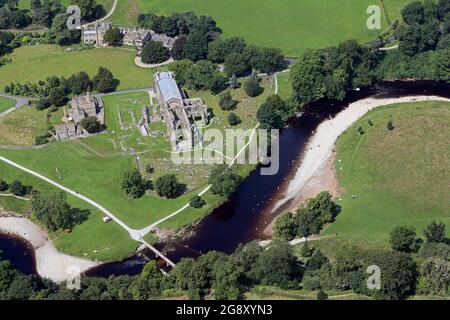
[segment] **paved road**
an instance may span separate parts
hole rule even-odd
[[[28,105],[29,103],[29,99],[24,97],[17,96],[13,96],[8,94],[0,93],[0,96],[6,98],[11,99],[16,101],[16,102],[15,106],[7,110],[2,113],[0,113],[0,118],[5,116],[10,113],[20,108],[25,105]]]

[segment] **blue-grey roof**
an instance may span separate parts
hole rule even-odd
[[[182,100],[182,96],[180,91],[176,82],[172,76],[172,73],[168,72],[161,72],[158,76],[158,85],[163,98],[166,103],[172,99]]]

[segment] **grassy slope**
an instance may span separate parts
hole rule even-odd
[[[399,225],[411,225],[416,227],[419,234],[426,225],[435,219],[450,223],[450,204],[448,196],[448,181],[450,181],[450,151],[448,141],[450,130],[450,104],[439,102],[429,102],[404,105],[393,105],[374,110],[360,120],[339,138],[337,145],[337,159],[343,160],[336,163],[338,180],[344,191],[341,203],[343,209],[336,222],[322,233],[326,236],[333,236],[337,233],[337,238],[347,240],[364,240],[371,244],[380,245],[387,244],[390,230]],[[391,118],[396,128],[390,133],[386,128],[386,124]],[[367,132],[360,137],[357,131],[360,125]],[[367,123],[368,119],[372,119],[374,126],[370,128]],[[350,200],[351,195],[356,195],[358,199]]]
[[[47,111],[38,111],[34,108],[25,106],[15,111],[0,119],[0,145],[8,145],[29,146],[34,143],[34,137],[45,133],[47,128],[46,119]]]
[[[0,96],[0,113],[1,113],[9,109],[15,105],[15,101],[11,99],[5,98]]]
[[[16,49],[12,55],[14,61],[6,65],[0,67],[0,90],[3,90],[4,86],[14,82],[24,83],[28,81],[33,82],[44,80],[48,77],[53,75],[60,76],[69,76],[74,73],[81,71],[86,71],[90,76],[94,76],[100,66],[106,67],[112,72],[114,76],[120,80],[119,90],[129,89],[144,88],[152,86],[153,79],[151,70],[138,68],[134,63],[135,52],[122,49],[91,49],[73,52],[68,52],[63,48],[53,45],[37,45],[23,47]]]
[[[241,36],[247,39],[251,43],[282,48],[287,55],[296,56],[308,48],[320,48],[335,44],[344,40],[355,38],[363,42],[370,41],[378,35],[377,31],[368,30],[366,26],[367,15],[366,11],[369,5],[378,4],[378,1],[364,0],[291,0],[276,1],[268,0],[231,0],[227,1],[217,0],[204,1],[198,0],[129,0],[121,2],[120,0],[112,21],[120,25],[135,24],[137,15],[141,12],[154,12],[162,14],[168,14],[174,12],[194,11],[198,14],[203,14],[212,16],[223,30],[225,37],[236,36]]]
[[[97,259],[103,261],[113,261],[122,259],[133,253],[136,248],[136,244],[121,227],[114,223],[105,224],[102,220],[102,214],[94,208],[79,200],[69,195],[68,200],[71,205],[78,208],[89,209],[91,212],[89,219],[82,224],[75,227],[72,233],[53,234],[52,237],[57,248],[63,252],[77,256],[86,257],[92,259]],[[32,185],[36,189],[44,192],[57,191],[59,190],[46,183],[0,161],[0,177],[8,182],[17,179],[28,185]],[[1,200],[0,205],[5,205],[6,209],[14,210],[14,207],[24,208],[21,212],[26,210],[25,204],[11,203],[6,203],[6,200]],[[99,253],[94,253],[95,249]]]

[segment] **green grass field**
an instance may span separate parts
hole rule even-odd
[[[211,0],[207,1],[197,0],[127,0],[120,1],[112,18],[113,22],[119,25],[136,25],[138,14],[144,12],[152,12],[160,14],[169,14],[173,12],[182,12],[193,11],[197,13],[212,16],[223,30],[224,37],[238,36],[245,37],[250,43],[281,48],[288,56],[297,56],[307,48],[321,48],[335,44],[348,39],[356,39],[362,42],[373,40],[379,34],[379,30],[369,30],[366,26],[366,21],[369,16],[366,12],[369,5],[381,5],[380,0],[282,0],[278,1],[268,0]],[[390,19],[397,17],[401,8],[406,0],[384,0]],[[386,20],[383,16],[383,30],[387,27]]]
[[[16,102],[14,100],[6,98],[0,96],[0,113],[1,113],[15,106]]]
[[[114,1],[112,0],[96,0],[96,3],[99,4],[103,5],[103,8],[104,6],[106,12],[110,12],[109,11],[112,7]],[[20,10],[21,9],[30,9],[30,0],[20,0],[18,2]],[[72,4],[73,1],[71,0],[62,0],[60,1],[62,5],[67,7],[68,5]]]
[[[54,45],[35,45],[17,48],[11,55],[13,62],[0,67],[0,90],[3,90],[4,86],[14,82],[25,83],[29,81],[33,83],[43,80],[50,76],[69,76],[77,72],[86,71],[90,76],[94,76],[100,66],[108,68],[116,78],[120,80],[119,90],[143,88],[151,87],[153,83],[152,70],[139,68],[134,63],[135,51],[131,50],[103,48],[97,49],[89,49],[78,51],[69,52],[64,48]]]
[[[450,150],[449,146],[450,122],[450,104],[441,102],[424,102],[419,103],[385,106],[368,113],[340,137],[337,143],[337,162],[335,163],[338,180],[342,189],[342,211],[335,222],[323,232],[323,236],[335,237],[337,233],[337,240],[363,241],[368,244],[384,245],[388,243],[389,232],[395,227],[401,225],[408,225],[416,227],[418,235],[422,235],[423,228],[433,220],[438,220],[450,225],[450,204],[448,190],[450,178]],[[396,128],[392,131],[387,131],[386,124],[391,120]],[[360,125],[366,133],[361,136],[356,131]],[[369,118],[374,122],[373,128],[368,125]],[[357,199],[351,199],[351,195],[356,195]]]
[[[38,135],[44,134],[47,130],[47,111],[38,111],[34,108],[25,106],[15,111],[0,119],[0,145],[25,146],[30,146],[34,144],[34,138]]]

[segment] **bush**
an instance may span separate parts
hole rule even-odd
[[[83,119],[82,118],[81,124],[84,130],[91,134],[94,133],[99,132],[101,129],[101,125],[97,117],[93,116],[91,116]]]
[[[0,192],[3,192],[8,190],[9,188],[9,186],[6,181],[2,180],[0,180]]]
[[[322,290],[320,290],[317,294],[317,300],[326,300],[328,299],[328,295]]]
[[[252,77],[244,81],[243,86],[243,88],[247,95],[251,97],[255,97],[260,95],[263,91],[263,89],[259,84],[259,80]]]
[[[26,194],[27,190],[26,186],[23,185],[20,181],[16,180],[14,181],[13,181],[9,187],[9,189],[11,192],[13,194],[17,196],[23,196]]]
[[[206,201],[199,196],[197,195],[192,198],[191,198],[189,203],[191,207],[195,208],[199,208],[203,207],[206,203]]]
[[[143,48],[141,55],[142,62],[146,63],[153,64],[161,63],[169,59],[169,50],[166,48],[164,46],[161,42],[153,41],[149,41]]]
[[[49,142],[48,137],[47,135],[40,135],[35,137],[35,143],[33,144],[38,145],[43,145]]]
[[[290,241],[294,239],[297,233],[298,225],[297,227],[296,220],[291,212],[287,212],[282,214],[276,219],[274,227],[274,237],[277,239],[281,240]]]
[[[228,123],[232,126],[239,125],[237,124],[241,123],[241,120],[234,112],[230,112],[228,116]]]
[[[412,227],[402,226],[398,226],[391,231],[390,236],[390,241],[392,249],[397,251],[404,252],[416,252],[419,247],[418,238],[417,240],[415,229]]]
[[[226,91],[219,95],[219,105],[222,110],[230,110],[234,108],[237,104],[237,101],[233,100],[232,96],[230,92],[231,91]]]
[[[389,121],[387,124],[386,128],[390,131],[394,130],[395,128],[392,122],[393,121]]]
[[[171,174],[167,174],[160,177],[156,180],[155,187],[157,192],[159,196],[168,198],[169,199],[175,198],[179,196],[181,191],[180,186],[177,180],[175,175]]]

